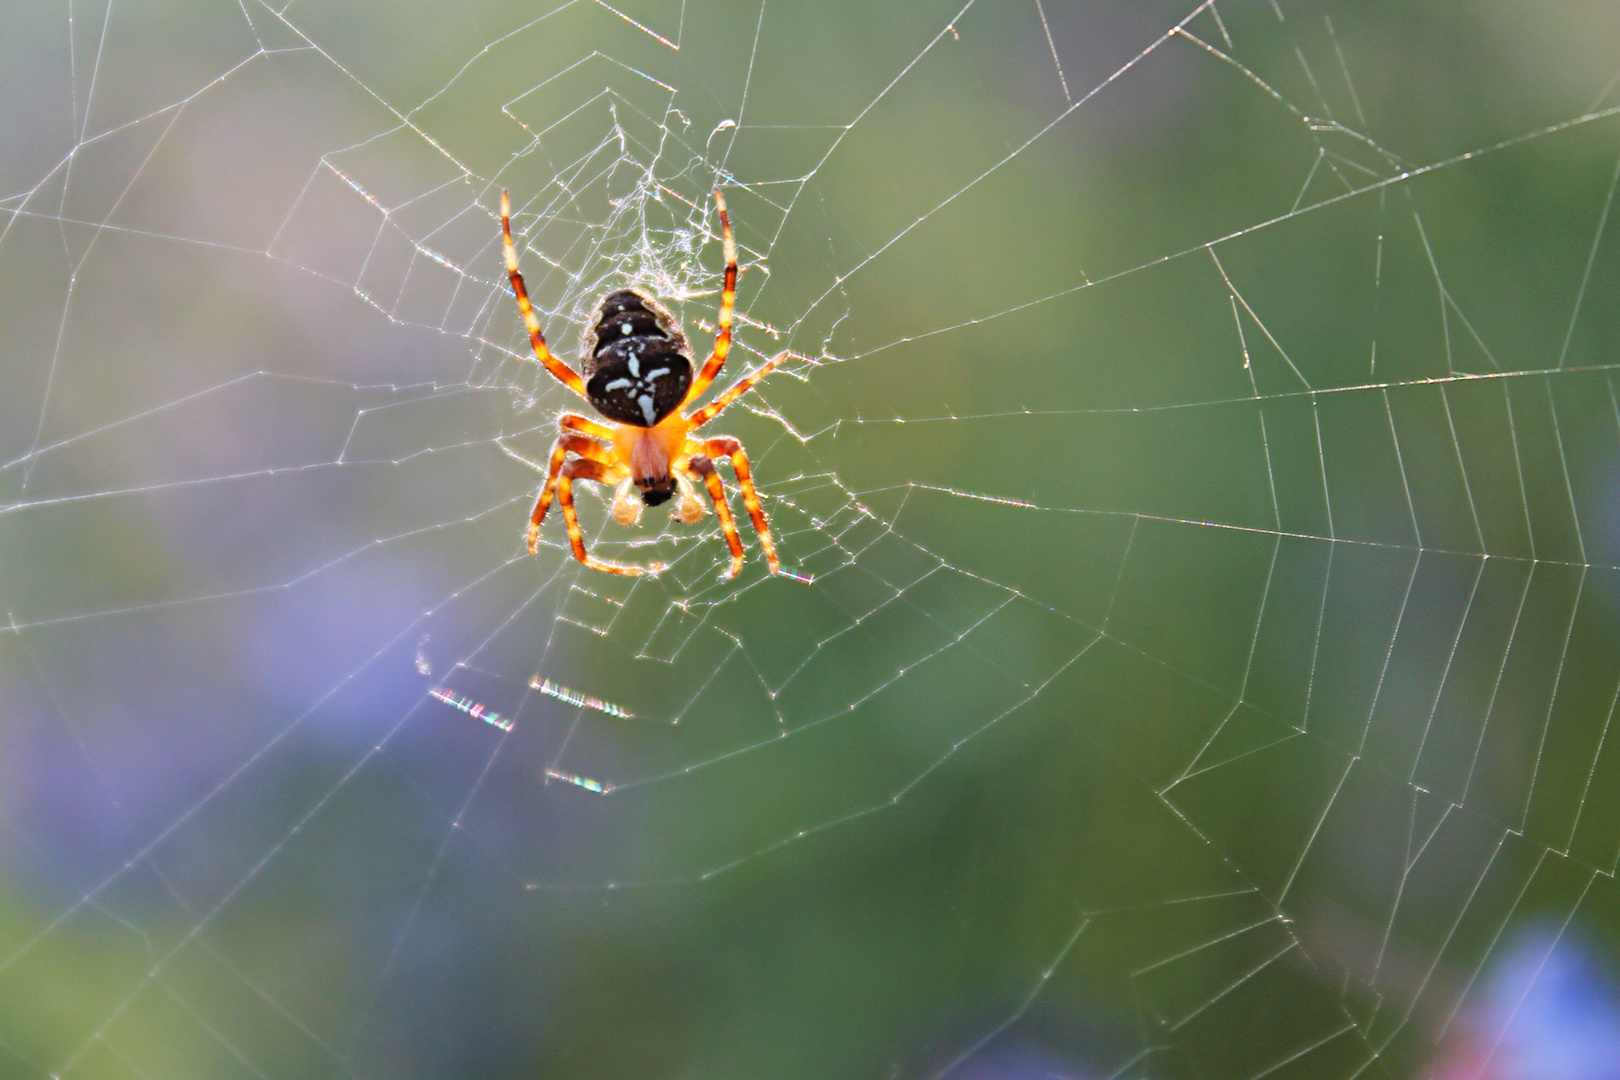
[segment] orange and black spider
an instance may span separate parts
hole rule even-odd
[[[643,505],[658,506],[680,492],[675,518],[694,525],[706,513],[693,488],[695,478],[707,487],[731,553],[730,577],[738,575],[745,555],[714,459],[729,459],[772,574],[781,567],[743,447],[735,438],[719,435],[700,440],[691,436],[792,353],[782,352],[688,416],[681,410],[702,395],[719,373],[730,350],[738,254],[721,192],[714,195],[719,212],[726,265],[714,349],[694,380],[692,351],[678,322],[654,296],[638,288],[615,289],[598,302],[582,342],[578,373],[551,355],[527,293],[510,231],[510,197],[502,191],[501,220],[505,263],[537,360],[556,378],[585,399],[611,426],[567,411],[559,417],[561,432],[545,469],[501,446],[510,455],[547,476],[530,517],[526,549],[535,555],[542,522],[553,499],[560,503],[574,557],[589,568],[617,574],[634,575],[662,570],[660,563],[644,567],[603,562],[587,554],[573,501],[572,484],[577,479],[617,486],[611,513],[621,525],[634,525]]]

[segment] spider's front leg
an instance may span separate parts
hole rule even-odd
[[[509,456],[545,474],[546,478],[532,512],[527,537],[527,550],[530,555],[537,555],[540,527],[557,490],[560,473],[564,471],[566,458],[569,453],[608,469],[612,468],[612,459],[607,450],[593,440],[581,435],[563,434],[556,442],[547,467],[543,469],[534,462],[514,452],[503,443],[499,444]]]
[[[630,476],[612,455],[592,457],[618,471],[623,477],[615,493],[611,506],[613,516],[620,525],[633,526],[639,521],[643,503],[636,496]],[[578,414],[564,413],[559,418],[559,425],[565,432],[570,430],[580,432],[611,443],[616,436],[613,428]]]
[[[689,471],[703,479],[714,504],[723,533],[731,553],[732,561],[728,576],[734,578],[739,574],[744,562],[744,549],[728,504],[722,482],[711,460],[705,455],[699,454],[690,458],[687,464]]]
[[[646,568],[600,561],[589,555],[585,547],[573,500],[572,484],[575,479],[590,480],[608,485],[620,479],[621,470],[618,466],[606,465],[599,461],[577,458],[564,463],[556,484],[556,498],[562,509],[572,551],[576,559],[588,568],[614,574],[634,576],[647,572],[656,574],[664,567],[655,562]]]
[[[702,453],[712,458],[726,458],[730,460],[739,485],[742,490],[748,514],[759,536],[771,573],[779,573],[780,564],[770,527],[752,479],[750,464],[741,443],[732,436],[715,436],[702,443]],[[712,493],[719,484],[717,475],[709,487]]]

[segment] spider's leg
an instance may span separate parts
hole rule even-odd
[[[687,466],[690,471],[702,477],[714,504],[718,518],[732,557],[728,577],[736,577],[744,562],[744,549],[736,528],[734,519],[728,505],[722,482],[712,462],[708,457],[697,455],[690,459]]]
[[[510,200],[508,192],[503,190],[501,198],[501,222],[505,265],[538,362],[560,381],[581,396],[585,394],[583,381],[579,375],[554,357],[547,347],[538,318],[532,307],[519,266],[510,228]]]
[[[720,190],[715,190],[715,197],[722,228],[723,249],[726,262],[724,280],[714,349],[692,384],[682,405],[695,401],[709,387],[724,365],[730,349],[737,274],[737,251],[724,198]]]
[[[616,470],[597,461],[577,459],[565,463],[557,482],[556,497],[563,513],[572,551],[576,559],[588,568],[613,574],[635,576],[644,573],[643,567],[604,562],[591,557],[586,551],[573,500],[572,487],[573,479],[583,479],[611,485],[617,479]],[[655,563],[645,569],[655,574],[663,568]]]
[[[708,422],[734,400],[755,385],[784,360],[791,356],[799,356],[791,351],[785,351],[776,355],[755,371],[746,376],[730,387],[712,402],[691,414],[689,421],[693,429],[700,427]]]
[[[530,556],[537,553],[540,527],[552,501],[567,454],[571,452],[581,457],[606,466],[611,466],[611,457],[604,447],[583,436],[565,434],[556,441],[548,467],[543,468],[500,443],[501,448],[511,457],[545,474],[546,478],[531,515],[527,539],[527,549]]]
[[[737,439],[727,436],[716,436],[703,443],[703,452],[711,458],[728,458],[744,496],[745,504],[752,522],[759,536],[771,573],[779,572],[780,564],[774,543],[774,539],[751,476],[751,469],[745,451]]]
[[[609,426],[577,414],[563,413],[558,421],[561,428],[580,432],[601,439],[611,441],[614,436],[614,430]]]

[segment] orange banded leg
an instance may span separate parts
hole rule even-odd
[[[714,349],[692,384],[683,405],[695,400],[709,387],[724,365],[730,349],[737,276],[737,251],[724,197],[717,189],[714,194],[722,227],[722,236],[725,261],[725,272]]]
[[[589,555],[584,545],[583,536],[574,505],[572,487],[574,479],[589,480],[609,485],[616,479],[613,468],[595,460],[574,459],[567,462],[563,467],[556,484],[556,497],[564,516],[572,553],[576,559],[590,569],[619,575],[636,576],[645,572],[643,567],[604,562]],[[662,569],[661,565],[654,563],[645,569],[655,574]]]
[[[751,468],[745,452],[737,439],[727,436],[718,436],[703,442],[703,452],[711,458],[728,458],[743,494],[747,511],[758,534],[772,574],[779,572],[780,564],[769,525],[751,475]]]
[[[702,455],[691,457],[688,466],[690,471],[702,477],[715,507],[718,518],[732,557],[729,577],[736,577],[744,564],[744,549],[728,504],[722,481],[710,459]]]
[[[690,415],[689,422],[694,429],[705,424],[733,401],[755,385],[788,357],[798,355],[789,351],[785,351],[768,360],[765,364],[730,387],[712,402]]]
[[[501,224],[505,265],[537,359],[551,374],[581,396],[585,394],[583,381],[579,375],[554,357],[547,347],[538,318],[532,307],[519,266],[510,228],[510,194],[503,189],[501,200]]]
[[[559,474],[563,468],[567,454],[571,452],[581,457],[609,467],[612,460],[605,448],[583,436],[565,434],[559,438],[554,446],[548,466],[542,470],[533,462],[519,455],[502,445],[502,449],[515,459],[545,473],[546,478],[531,515],[527,538],[527,551],[531,556],[537,553],[540,527],[555,493]]]
[[[614,436],[614,429],[609,426],[577,414],[563,413],[558,421],[561,428],[580,432],[584,434],[605,440],[612,440]]]

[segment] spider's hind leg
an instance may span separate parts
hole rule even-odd
[[[501,196],[501,225],[504,260],[509,279],[528,333],[536,360],[559,381],[584,397],[584,386],[580,375],[555,358],[547,346],[538,317],[533,309],[519,265],[510,225],[510,195],[503,189]]]
[[[722,229],[723,251],[726,262],[714,349],[694,380],[683,403],[688,404],[696,400],[710,385],[723,367],[730,349],[737,278],[737,250],[723,194],[717,189],[714,194]]]

